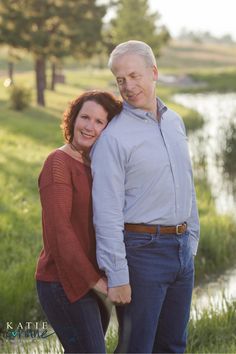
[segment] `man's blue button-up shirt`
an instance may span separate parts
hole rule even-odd
[[[111,121],[96,143],[91,154],[92,160],[94,222],[97,244],[97,258],[100,269],[105,270],[108,280],[108,286],[113,287],[129,283],[129,279],[125,248],[123,237],[124,223],[140,223],[160,225],[176,225],[187,221],[190,234],[190,241],[193,254],[196,254],[199,237],[199,223],[191,164],[184,124],[181,118],[174,112],[166,107],[161,100],[157,100],[161,118],[159,122],[152,114],[124,103],[122,112]]]

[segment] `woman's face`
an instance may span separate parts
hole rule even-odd
[[[106,126],[108,122],[107,118],[108,114],[103,107],[99,104],[93,101],[86,101],[83,105],[78,114],[75,121],[74,130],[73,144],[78,147],[85,150],[90,149]]]

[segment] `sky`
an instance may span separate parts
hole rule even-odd
[[[172,36],[177,36],[182,28],[196,32],[199,31],[207,31],[216,36],[221,36],[225,34],[230,34],[235,41],[236,39],[236,0],[149,0],[150,8],[151,10],[156,11],[161,15],[161,23],[166,25]]]

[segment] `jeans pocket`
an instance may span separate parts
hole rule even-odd
[[[146,246],[147,246],[153,242],[153,237],[151,234],[147,234],[131,232],[125,232],[124,237],[124,244],[125,242],[126,249],[135,249],[142,248]]]

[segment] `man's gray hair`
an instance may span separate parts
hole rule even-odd
[[[108,67],[112,70],[113,63],[114,59],[115,59],[122,56],[126,54],[130,54],[139,55],[143,57],[148,67],[150,66],[151,67],[156,64],[156,60],[153,52],[150,46],[145,43],[145,42],[134,40],[129,40],[129,41],[121,43],[122,44],[117,45],[111,53],[109,59],[108,63]]]

